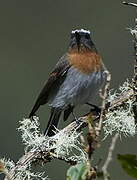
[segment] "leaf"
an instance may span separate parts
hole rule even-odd
[[[132,177],[136,179],[137,179],[137,156],[132,154],[128,154],[122,155],[118,154],[117,158],[121,165],[124,171],[126,171],[127,174]]]
[[[67,180],[85,180],[86,178],[86,176],[88,171],[88,167],[86,163],[81,163],[79,164],[78,164],[69,168],[67,172]]]

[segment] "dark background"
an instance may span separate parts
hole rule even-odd
[[[59,58],[67,49],[69,41],[69,36],[72,29],[81,28],[85,28],[91,30],[92,39],[93,39],[99,51],[103,58],[105,64],[112,74],[113,80],[112,78],[111,88],[116,88],[125,81],[127,77],[131,77],[133,72],[133,47],[131,35],[126,28],[134,26],[135,8],[124,6],[120,0],[106,0],[102,1],[98,0],[62,0],[58,1],[52,0],[1,0],[0,3],[0,85],[0,108],[0,137],[1,141],[0,150],[0,156],[3,157],[10,158],[16,161],[23,153],[23,144],[22,146],[20,135],[17,130],[20,120],[28,115],[32,106],[50,71]],[[54,161],[51,163],[46,165],[46,173],[54,180],[60,179],[64,180],[67,167],[68,167],[65,163],[58,161]],[[137,138],[123,138],[118,143],[116,147],[116,151],[114,155],[115,159],[117,153],[136,153]],[[110,171],[112,175],[112,180],[120,179],[125,180],[131,179],[123,172],[116,159],[111,165]],[[44,130],[49,112],[46,105],[37,112],[39,113],[42,130]],[[110,140],[106,140],[103,144],[101,149],[97,149],[95,161],[96,163],[100,157],[102,158],[106,157],[108,147],[107,142]]]

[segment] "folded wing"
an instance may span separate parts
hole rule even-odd
[[[54,89],[54,93],[59,86],[59,84],[63,83],[64,80],[69,68],[70,68],[70,65],[68,60],[67,59],[67,55],[64,55],[56,65],[53,71],[50,73],[49,78],[46,83],[44,87],[40,93],[32,109],[30,115],[29,113],[29,118],[30,118],[35,115],[35,113],[39,108],[41,105],[45,104],[49,101],[49,97],[53,95],[51,94],[53,91]]]

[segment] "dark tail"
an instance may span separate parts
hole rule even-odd
[[[51,114],[49,119],[47,127],[44,133],[44,135],[48,136],[52,136],[55,135],[55,132],[54,132],[56,129],[58,125],[59,120],[61,113],[61,111],[57,109],[53,108],[51,110]]]
[[[71,113],[73,112],[74,106],[69,106],[64,112],[64,121],[66,121]]]
[[[38,104],[37,102],[32,109],[30,115],[29,113],[29,118],[30,118],[35,115],[35,113],[38,109],[40,106],[39,102]]]

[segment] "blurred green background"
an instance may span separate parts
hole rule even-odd
[[[0,108],[1,106],[0,115],[0,137],[1,141],[0,150],[0,156],[10,158],[16,161],[23,153],[23,147],[20,135],[17,130],[20,120],[28,115],[37,96],[55,63],[57,62],[59,58],[68,48],[70,33],[72,29],[81,28],[85,28],[91,30],[92,39],[95,43],[97,48],[102,56],[105,64],[112,74],[113,80],[112,78],[111,88],[117,88],[127,77],[131,77],[133,72],[133,63],[134,59],[133,54],[133,47],[131,35],[126,28],[134,26],[134,18],[136,14],[135,9],[131,7],[124,6],[120,0],[65,0],[56,1],[54,0],[0,0],[0,85]],[[52,180],[65,179],[65,174],[68,167],[65,163],[58,161],[54,161],[46,165],[46,172]],[[136,153],[137,138],[123,138],[118,142],[114,156],[116,158],[116,153]],[[124,173],[116,160],[110,165],[110,172],[112,175],[112,180],[120,179],[125,180],[131,179]],[[39,110],[40,121],[42,130],[44,130],[49,113],[49,108],[46,105]],[[94,161],[97,162],[99,158],[106,158],[109,139],[103,142],[102,148],[96,151]]]

